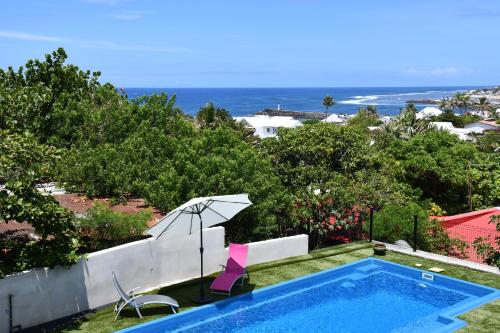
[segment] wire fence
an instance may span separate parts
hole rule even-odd
[[[494,229],[491,229],[462,224],[456,225],[444,225],[445,230],[450,238],[454,239],[459,241],[454,252],[449,255],[461,258],[467,260],[479,263],[484,263],[484,259],[479,255],[475,246],[474,247],[474,242],[480,238],[486,243],[490,244],[493,248],[498,249],[498,245],[495,241],[496,237],[500,237],[500,233]]]

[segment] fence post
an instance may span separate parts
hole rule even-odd
[[[307,221],[307,227],[308,243],[308,251],[312,250],[311,249],[311,222],[309,218]]]
[[[369,239],[371,243],[373,240],[373,214],[374,210],[373,207],[370,207],[369,218]]]
[[[417,250],[417,232],[418,218],[416,214],[414,217],[414,224],[413,241],[413,251],[416,252]]]

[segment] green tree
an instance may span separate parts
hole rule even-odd
[[[43,61],[37,59],[28,61],[24,67],[20,67],[16,72],[11,66],[6,70],[0,70],[0,129],[8,129],[17,132],[28,130],[36,134],[42,143],[50,143],[60,146],[69,146],[75,139],[73,131],[68,130],[68,125],[72,129],[76,128],[82,124],[84,116],[82,104],[88,106],[87,101],[90,100],[97,104],[96,91],[101,88],[98,79],[100,72],[81,71],[77,66],[64,64],[67,57],[64,49],[60,48],[51,54],[47,54]]]
[[[228,111],[222,108],[217,107],[211,102],[210,102],[201,107],[196,116],[196,120],[198,124],[201,128],[207,128],[211,129],[215,128],[224,124],[234,127],[235,123]]]
[[[325,119],[328,115],[328,109],[334,105],[336,103],[333,97],[329,95],[328,95],[324,97],[322,103],[325,108]]]
[[[477,144],[478,149],[484,152],[492,153],[496,150],[500,148],[500,132],[498,131],[485,131],[483,135],[477,137],[476,146]]]
[[[153,214],[151,209],[146,209],[134,214],[128,214],[111,210],[109,207],[101,203],[98,203],[87,211],[84,217],[78,218],[76,222],[77,229],[81,243],[80,252],[93,252],[97,251],[147,237],[144,233],[148,227],[147,222],[151,219]]]
[[[364,168],[369,164],[371,149],[369,143],[369,139],[365,133],[358,129],[348,126],[339,126],[328,123],[318,123],[291,129],[280,129],[277,140],[263,140],[263,150],[271,156],[275,172],[287,187],[297,189],[311,187],[322,189],[335,173],[350,174]]]
[[[493,107],[486,97],[480,97],[477,102],[473,104],[473,108],[476,110],[480,111],[484,114],[486,115],[491,113],[493,111]]]
[[[387,124],[383,126],[382,130],[388,134],[398,139],[407,140],[420,133],[428,131],[431,127],[428,121],[424,119],[418,119],[416,116],[417,110],[414,104],[410,103],[405,106],[400,113],[394,120]]]
[[[465,112],[466,113],[468,108],[470,105],[470,96],[464,93],[457,92],[453,97],[453,104],[460,109],[460,112],[461,114]]]
[[[280,235],[282,230],[286,229],[286,220],[277,218],[288,209],[288,201],[286,192],[282,186],[278,177],[273,174],[271,164],[268,157],[254,149],[250,144],[241,139],[237,132],[227,127],[220,127],[214,130],[204,130],[197,136],[185,143],[163,167],[157,178],[145,187],[144,197],[153,205],[165,211],[172,209],[193,197],[237,193],[248,193],[254,205],[239,214],[231,224],[226,225],[227,234],[231,241],[246,241],[263,239]]]
[[[369,107],[359,109],[357,114],[353,117],[348,120],[347,123],[349,125],[358,127],[364,130],[371,126],[378,126],[382,124],[380,117],[377,112],[375,107],[370,105]]]
[[[446,111],[444,112],[449,112],[453,114],[453,113],[455,106],[454,100],[448,97],[445,97],[441,99],[439,103],[439,107],[440,109]]]
[[[492,241],[488,242],[488,238],[484,237],[479,237],[474,241],[473,246],[476,251],[483,259],[486,264],[497,266],[500,270],[500,236],[498,236],[498,233],[500,233],[500,215],[492,215],[489,223],[494,224],[497,231],[497,236],[493,236]],[[497,245],[495,247],[492,243]]]
[[[76,245],[72,213],[59,206],[55,199],[50,196],[43,195],[35,187],[37,183],[50,177],[54,160],[60,157],[58,151],[52,147],[38,143],[33,135],[24,133],[12,134],[6,131],[0,131],[0,184],[5,185],[0,190],[0,223],[7,223],[11,220],[18,221],[24,221],[32,225],[38,238],[36,241],[15,239],[7,237],[0,238],[0,249],[2,253],[0,264],[0,277],[9,273],[31,268],[47,266],[52,267],[57,264],[68,265],[76,261]]]
[[[450,213],[458,213],[468,209],[468,172],[467,167],[469,162],[480,161],[482,157],[473,144],[462,141],[455,135],[442,131],[431,130],[425,133],[416,135],[412,139],[405,141],[394,141],[386,151],[393,159],[387,158],[386,162],[392,164],[399,180],[405,182],[412,187],[419,190],[423,200],[431,200]],[[495,186],[487,186],[482,194],[486,197],[495,196]]]

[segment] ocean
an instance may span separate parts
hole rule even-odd
[[[365,105],[375,105],[379,113],[383,115],[396,115],[409,99],[438,99],[452,95],[457,92],[483,87],[391,87],[345,88],[126,88],[125,90],[130,98],[156,93],[165,92],[170,95],[175,94],[177,98],[177,104],[186,114],[195,115],[201,106],[210,101],[230,112],[232,116],[240,116],[251,115],[266,108],[277,108],[279,104],[282,110],[305,111],[325,111],[321,101],[325,95],[332,95],[337,103],[329,109],[329,113],[348,114],[355,114],[359,108]],[[417,108],[420,109],[426,106],[417,104]]]

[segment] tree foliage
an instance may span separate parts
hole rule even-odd
[[[152,217],[152,213],[151,209],[144,210],[132,215],[114,211],[103,204],[96,204],[84,216],[77,219],[75,224],[81,241],[81,246],[78,251],[84,253],[93,252],[139,239],[144,238],[144,232],[148,227],[147,223]]]
[[[66,53],[61,48],[41,60],[30,60],[23,68],[0,70],[0,185],[0,219],[26,221],[33,225],[40,240],[16,244],[12,239],[2,241],[0,247],[4,253],[0,274],[37,266],[73,263],[76,258],[78,232],[85,247],[90,250],[102,248],[102,244],[125,239],[126,234],[137,237],[145,225],[141,221],[117,223],[125,218],[98,207],[75,225],[72,214],[58,206],[51,197],[42,195],[34,188],[37,183],[56,179],[68,190],[84,193],[91,197],[106,196],[114,198],[141,197],[158,209],[168,211],[196,196],[248,193],[254,205],[240,213],[226,228],[228,239],[234,242],[245,242],[303,232],[305,222],[311,225],[318,244],[342,241],[354,235],[359,220],[351,215],[373,206],[384,213],[379,223],[387,223],[387,230],[398,231],[398,237],[407,238],[408,233],[401,217],[433,204],[451,213],[500,204],[500,154],[489,153],[490,141],[479,142],[482,151],[450,134],[432,129],[427,121],[416,118],[416,108],[409,104],[392,123],[374,132],[367,131],[367,127],[380,124],[375,108],[364,108],[344,126],[320,122],[292,129],[280,129],[276,138],[256,139],[251,131],[234,121],[228,111],[210,103],[202,107],[195,118],[185,115],[177,105],[175,95],[160,94],[129,99],[124,91],[117,91],[112,85],[98,83],[99,72],[84,71],[73,65],[66,64]],[[326,95],[324,105],[327,110],[336,102]],[[441,237],[443,231],[429,226],[428,230]],[[399,221],[389,220],[400,213]],[[118,226],[105,231],[107,224]],[[460,107],[455,100],[451,108]]]
[[[498,157],[478,152],[473,144],[462,141],[455,135],[442,131],[433,131],[424,134],[420,134],[407,141],[394,141],[386,151],[391,158],[391,162],[399,180],[404,182],[421,192],[423,200],[431,200],[450,213],[458,213],[468,210],[468,183],[472,182],[474,206],[478,208],[499,202],[498,189],[498,182],[494,179],[498,173],[498,165],[492,165],[498,161]]]
[[[371,126],[378,126],[382,124],[382,122],[378,113],[375,106],[370,105],[365,108],[360,108],[355,116],[347,120],[348,125],[358,127],[364,130]]]
[[[497,236],[489,236],[493,239],[490,241],[484,237],[479,237],[474,241],[473,246],[476,251],[483,259],[486,264],[497,266],[500,270],[500,236],[497,235],[500,233],[500,215],[492,215],[489,223],[494,224]]]
[[[296,188],[310,187],[321,188],[338,173],[349,174],[366,168],[369,163],[370,149],[368,137],[361,131],[355,128],[328,123],[318,123],[291,129],[280,129],[278,140],[268,140],[263,143],[264,150],[271,156],[275,171],[281,178],[285,186]]]
[[[406,107],[402,109],[400,113],[394,120],[389,123],[384,125],[382,129],[388,135],[396,139],[403,140],[407,140],[420,133],[423,133],[430,129],[431,127],[428,121],[424,119],[418,119],[416,116],[417,110],[414,104],[409,103]]]
[[[75,134],[70,130],[82,125],[85,115],[83,111],[90,101],[95,104],[103,103],[95,93],[100,89],[112,89],[108,86],[102,87],[98,82],[99,72],[82,71],[77,66],[64,64],[67,57],[64,49],[60,48],[51,54],[47,54],[44,60],[29,60],[24,67],[20,67],[17,71],[10,67],[6,70],[0,70],[0,128],[7,129],[17,132],[29,131],[36,134],[40,142],[53,144],[59,146],[67,146],[73,142]]]
[[[201,128],[207,128],[211,129],[215,128],[224,124],[229,125],[233,125],[235,122],[230,115],[228,111],[223,108],[216,107],[212,102],[210,102],[201,107],[196,116],[196,120],[198,124]]]
[[[73,214],[58,205],[53,197],[41,194],[36,188],[36,183],[50,176],[53,163],[59,156],[58,151],[52,147],[38,143],[33,135],[24,133],[14,134],[4,131],[0,131],[0,183],[4,185],[0,190],[0,223],[9,223],[9,221],[25,221],[33,226],[38,239],[34,240],[21,239],[5,237],[9,235],[0,236],[0,248],[2,252],[0,267],[0,277],[9,273],[35,267],[47,266],[52,267],[57,264],[69,265],[77,259],[74,228],[73,223]]]

